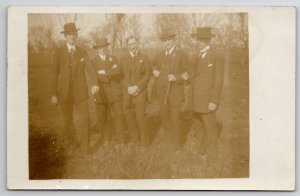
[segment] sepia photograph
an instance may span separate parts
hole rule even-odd
[[[249,103],[248,30],[247,13],[219,13],[215,14],[199,13],[157,13],[153,14],[123,13],[84,14],[78,13],[53,14],[29,14],[28,15],[28,50],[29,142],[29,179],[161,179],[184,178],[244,178],[249,176]]]
[[[295,103],[296,7],[285,7],[175,6],[13,6],[8,8],[7,41],[7,189],[68,190],[295,190]]]

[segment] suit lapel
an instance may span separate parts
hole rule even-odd
[[[204,63],[205,60],[198,55],[197,54],[196,63],[196,74],[197,74],[201,73],[204,68],[205,61]]]
[[[75,46],[76,50],[75,49],[75,53],[76,65],[79,61],[80,63],[81,57],[81,51],[79,47],[77,46]]]
[[[68,68],[69,63],[70,65],[69,60],[69,51],[67,46],[66,44],[63,51],[64,63]]]
[[[104,67],[105,65],[105,69],[109,69],[110,67],[109,68],[110,63],[109,58],[110,60],[110,56],[108,55],[106,55],[105,62]]]
[[[197,71],[196,73],[198,74],[202,72],[207,66],[209,61],[211,58],[212,53],[211,48],[207,53],[204,58],[201,58],[198,54],[197,59],[199,60],[197,60],[198,62]]]

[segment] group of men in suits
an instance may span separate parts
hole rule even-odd
[[[146,107],[148,98],[147,85],[150,77],[154,77],[156,83],[154,91],[160,107],[160,117],[167,142],[179,150],[184,145],[182,128],[181,107],[185,99],[185,88],[189,85],[190,91],[188,100],[193,116],[193,127],[201,134],[201,149],[204,154],[216,154],[217,141],[222,127],[217,121],[216,114],[219,104],[224,74],[222,57],[211,47],[210,42],[214,35],[209,27],[199,28],[192,36],[199,42],[199,52],[190,59],[186,53],[175,45],[176,33],[164,33],[159,36],[164,48],[164,52],[158,54],[151,64],[149,58],[138,48],[138,39],[134,36],[128,37],[126,41],[128,52],[118,61],[116,57],[108,54],[109,43],[106,38],[99,39],[93,47],[97,52],[97,57],[89,59],[87,53],[76,45],[77,34],[78,30],[74,23],[66,23],[63,31],[67,44],[56,51],[54,59],[52,84],[52,104],[60,102],[64,116],[66,131],[74,141],[75,129],[73,121],[73,109],[77,109],[79,114],[82,127],[78,128],[79,138],[78,145],[84,154],[89,151],[89,137],[88,90],[95,97],[97,107],[98,127],[104,139],[109,140],[111,136],[111,129],[107,129],[108,117],[113,116],[113,123],[118,142],[125,143],[126,139],[125,131],[127,130],[130,142],[140,142],[144,145],[150,145],[149,134],[149,127],[146,116]],[[87,76],[90,80],[91,88],[89,90],[86,80]]]

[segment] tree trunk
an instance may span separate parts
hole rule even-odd
[[[229,66],[230,52],[230,48],[229,44],[226,44],[225,49],[224,65],[224,85],[228,85],[229,83]]]

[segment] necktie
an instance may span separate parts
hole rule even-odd
[[[74,56],[75,52],[74,48],[71,48],[70,51],[70,55],[73,56]]]

